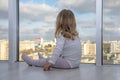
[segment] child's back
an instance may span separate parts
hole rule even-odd
[[[62,57],[61,58],[66,60],[69,64],[71,68],[79,67],[81,56],[81,47],[80,38],[79,37],[75,37],[74,40],[69,39],[65,38],[61,35],[59,35],[57,39],[57,43],[53,53],[49,60],[50,63],[55,64],[56,60],[57,62],[58,57]]]
[[[80,63],[81,55],[81,45],[79,37],[77,37],[73,40],[71,40],[65,39],[65,41],[63,50],[62,54],[63,53],[62,55],[66,61],[70,64],[71,68],[76,67],[78,67]]]

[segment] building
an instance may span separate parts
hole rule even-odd
[[[91,42],[88,40],[87,42],[83,41],[81,42],[82,50],[82,57],[81,62],[84,63],[95,63],[96,55],[96,43],[95,42]]]
[[[19,48],[19,60],[22,60],[21,57],[22,54],[25,53],[29,54],[31,57],[31,52],[32,54],[34,50],[35,52],[35,41],[25,40],[24,41],[20,41]]]
[[[9,57],[8,52],[8,40],[0,40],[0,60],[8,60],[8,55]]]
[[[31,49],[35,50],[35,42],[33,41],[27,40],[23,40],[25,41],[20,41],[20,46],[19,44],[20,48],[19,49],[20,51],[25,50]]]
[[[88,40],[85,44],[84,42],[83,49],[83,53],[81,54],[85,55],[89,55],[94,56],[96,55],[96,43],[92,42],[91,42]]]
[[[120,41],[111,41],[111,53],[120,53]]]

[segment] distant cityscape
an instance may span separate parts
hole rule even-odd
[[[30,40],[26,40],[20,41],[19,48],[19,60],[22,61],[21,55],[24,53],[29,55],[30,57],[34,59],[38,59],[38,52],[42,54],[44,58],[50,57],[56,45],[56,39],[54,39],[50,41],[43,40],[43,38],[36,38],[32,41]],[[103,63],[106,64],[120,64],[120,39],[119,41],[117,40],[115,41],[103,41]],[[82,49],[81,48],[82,52],[82,56],[81,61],[83,63],[95,63],[96,57],[96,44],[95,42],[91,42],[90,40],[86,41],[81,41]],[[0,60],[8,60],[8,40],[0,40]]]

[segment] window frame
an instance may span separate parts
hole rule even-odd
[[[9,61],[10,63],[14,63],[14,62],[18,61],[19,57],[19,0],[8,0],[8,12],[9,26]]]

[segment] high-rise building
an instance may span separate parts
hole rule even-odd
[[[95,56],[96,52],[96,44],[94,42],[86,41],[88,42],[84,43],[83,48],[83,55],[88,55]]]
[[[120,41],[111,41],[111,53],[120,53]]]
[[[0,40],[0,60],[8,60],[8,40]]]

